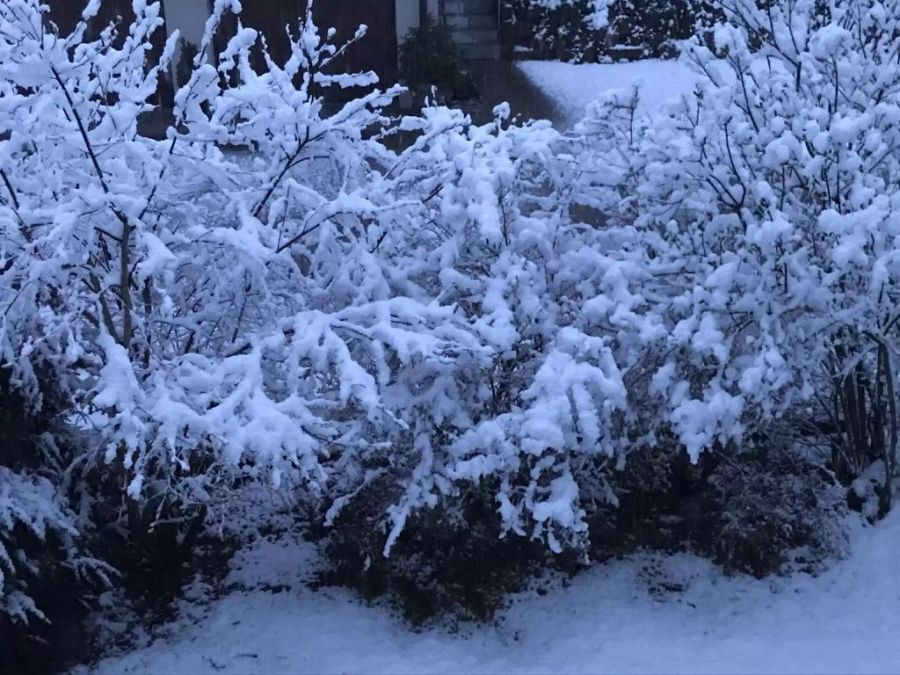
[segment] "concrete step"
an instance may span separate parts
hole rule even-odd
[[[499,44],[465,44],[459,45],[460,50],[464,58],[470,60],[486,60],[490,59],[495,60],[500,58],[501,49]]]
[[[497,30],[492,28],[485,28],[481,29],[455,30],[450,31],[454,42],[458,45],[479,44],[498,44],[498,38]]]
[[[451,30],[464,29],[472,29],[489,28],[496,29],[497,25],[497,21],[496,17],[490,14],[473,14],[469,15],[463,14],[458,15],[447,15],[444,20]]]
[[[445,0],[443,7],[445,16],[452,15],[463,15],[494,14],[496,10],[496,0]]]

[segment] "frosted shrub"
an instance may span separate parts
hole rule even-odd
[[[707,13],[712,3],[706,3],[699,0],[611,0],[609,11],[611,29],[617,44],[640,50],[644,58],[661,57],[671,57],[676,54],[678,41],[690,38],[698,27],[698,21],[705,22]]]
[[[833,469],[846,481],[879,458],[892,473],[895,438],[893,371],[895,264],[897,12],[873,3],[831,3],[829,20],[815,19],[819,3],[793,2],[768,8],[726,4],[713,51],[698,44],[689,53],[709,81],[657,125],[640,120],[633,91],[608,94],[574,135],[562,137],[546,123],[510,124],[506,105],[484,126],[438,105],[395,121],[384,113],[400,89],[379,90],[374,74],[333,72],[342,50],[306,16],[291,28],[291,54],[285,63],[272,62],[257,32],[240,26],[213,66],[205,55],[224,13],[240,11],[238,1],[218,0],[175,103],[173,123],[162,142],[137,135],[137,115],[152,111],[159,76],[168,69],[178,36],[169,39],[159,62],[149,60],[151,35],[162,26],[159,5],[135,0],[133,24],[108,26],[95,41],[84,36],[100,5],[91,1],[71,36],[52,33],[37,0],[9,0],[0,6],[0,360],[29,411],[40,411],[51,388],[58,420],[80,439],[66,466],[86,521],[103,508],[128,524],[134,541],[173,523],[186,528],[157,539],[192,541],[202,517],[224,518],[234,490],[254,481],[296,494],[304,510],[339,528],[353,513],[365,528],[366,548],[384,556],[404,546],[407,524],[482,518],[483,532],[538,540],[555,552],[588,547],[588,516],[618,504],[614,479],[632,453],[673,443],[691,460],[728,453],[773,420],[827,402],[835,417]],[[384,141],[399,132],[414,140],[397,153]],[[47,526],[70,532],[62,505]],[[342,105],[325,105],[332,89],[342,89]]]
[[[43,557],[42,548],[67,550],[66,542],[76,533],[73,517],[61,507],[55,490],[49,481],[37,476],[0,467],[0,591],[0,611],[16,623],[26,623],[33,620],[46,620],[45,616],[29,594],[29,580],[40,568],[34,557]]]
[[[330,76],[321,71],[340,49],[322,40],[309,18],[301,24],[290,61],[259,76],[248,66],[257,34],[242,28],[223,53],[218,69],[198,58],[192,77],[176,94],[176,124],[164,143],[138,137],[135,119],[144,110],[175,43],[170,39],[161,64],[145,64],[149,34],[160,27],[158,4],[136,3],[138,18],[130,27],[110,27],[97,42],[83,42],[84,22],[67,38],[45,33],[37,2],[16,1],[3,6],[3,117],[9,137],[2,145],[6,313],[2,325],[4,355],[24,391],[32,391],[36,365],[54,369],[98,447],[85,461],[122,465],[129,494],[136,498],[150,480],[163,479],[203,497],[205,481],[188,480],[198,464],[243,468],[278,478],[321,477],[320,455],[332,451],[331,442],[388,413],[377,401],[378,384],[365,367],[396,339],[409,359],[435,345],[413,335],[420,322],[437,319],[413,300],[393,308],[387,293],[387,263],[374,255],[377,245],[390,249],[390,227],[405,209],[368,167],[384,150],[361,137],[393,95],[371,90],[325,119],[320,91],[332,86],[370,87],[372,74]],[[255,153],[223,155],[216,145],[243,147]],[[210,36],[227,3],[219,3],[206,33]],[[98,7],[94,2],[85,11],[85,21]],[[339,407],[354,414],[342,417],[333,412]],[[392,331],[395,317],[405,328]]]
[[[78,623],[85,615],[89,600],[115,577],[109,566],[87,554],[88,540],[76,514],[69,509],[63,478],[54,468],[55,447],[46,447],[40,435],[21,434],[23,420],[12,420],[4,414],[5,429],[2,434],[4,462],[12,460],[13,468],[0,465],[0,641],[4,646],[0,659],[0,668],[8,670],[26,668],[38,663],[51,664],[81,653],[81,645],[71,644],[48,652],[46,643],[63,634],[79,632]],[[5,411],[15,409],[14,398],[5,391],[3,399]]]
[[[833,449],[829,467],[847,484],[874,461],[884,463],[880,511],[888,509],[896,455],[897,421],[894,385],[898,282],[896,221],[900,66],[897,61],[899,8],[896,3],[815,1],[758,6],[752,2],[719,2],[725,20],[715,29],[713,49],[696,43],[686,54],[704,76],[697,90],[651,126],[629,120],[613,155],[619,165],[611,182],[595,179],[585,193],[610,204],[621,198],[617,219],[622,235],[634,266],[629,285],[639,297],[640,323],[610,312],[604,321],[641,354],[642,400],[658,407],[657,419],[672,428],[691,456],[739,441],[746,433],[788,413],[825,437]],[[597,128],[607,140],[599,114],[583,127],[588,137]]]
[[[392,300],[388,251],[411,224],[408,205],[373,168],[392,161],[379,143],[362,138],[396,92],[376,91],[372,73],[328,75],[327,66],[343,50],[319,35],[308,14],[295,28],[292,58],[260,76],[249,65],[257,33],[241,28],[213,67],[202,56],[222,14],[240,4],[218,2],[188,82],[176,93],[175,124],[161,143],[137,135],[136,117],[151,110],[158,77],[166,70],[178,36],[170,38],[159,63],[148,62],[151,34],[162,27],[159,3],[134,2],[135,22],[106,27],[94,41],[85,37],[101,3],[90,1],[72,35],[56,35],[36,0],[11,0],[0,5],[0,148],[0,360],[29,412],[42,410],[49,381],[65,422],[78,431],[78,453],[66,459],[89,519],[102,499],[119,490],[128,507],[118,510],[137,536],[171,515],[168,504],[184,504],[192,513],[240,477],[285,484],[325,484],[326,465],[379,440],[370,428],[399,423],[379,396],[389,383],[391,363],[441,361],[452,348],[453,327],[444,321],[445,311],[411,299]],[[45,500],[18,500],[17,512],[68,534],[75,525],[52,510],[29,515],[27,509]],[[332,87],[360,87],[362,93],[326,118],[322,93]],[[104,495],[88,495],[98,475]],[[218,146],[245,149],[225,155]],[[160,504],[155,514],[139,504]]]
[[[672,57],[677,52],[677,43],[692,36],[698,28],[702,31],[707,22],[711,3],[694,0],[510,0],[512,23],[518,28],[517,40],[538,51],[541,58],[562,59],[577,63],[613,58],[647,58]]]
[[[329,522],[370,482],[386,474],[398,489],[382,520],[389,528],[387,552],[413,510],[453,501],[462,484],[495,481],[505,529],[528,530],[560,547],[553,532],[579,531],[570,463],[577,454],[577,424],[558,398],[573,386],[588,446],[605,440],[604,426],[619,408],[593,412],[593,396],[622,397],[614,365],[602,347],[569,327],[582,294],[591,291],[591,249],[592,231],[565,218],[571,159],[554,157],[557,134],[545,124],[508,127],[503,106],[495,122],[478,128],[459,112],[434,106],[392,128],[381,111],[399,90],[379,91],[372,73],[334,74],[330,66],[343,49],[320,35],[308,14],[293,30],[291,58],[258,74],[251,66],[251,51],[260,47],[257,33],[240,26],[213,66],[204,59],[222,14],[240,9],[237,2],[217,2],[189,78],[175,94],[175,122],[162,142],[137,135],[136,116],[147,111],[178,38],[169,39],[159,63],[148,62],[151,34],[162,27],[158,5],[136,2],[134,24],[108,27],[93,42],[84,35],[100,4],[90,2],[72,35],[51,33],[36,0],[15,0],[0,7],[0,80],[3,280],[2,357],[17,389],[36,411],[42,404],[41,373],[48,373],[82,442],[72,464],[77,476],[100,475],[105,490],[121,491],[133,537],[153,527],[154,517],[141,503],[158,504],[155,520],[178,520],[171,505],[214,507],[234,485],[255,479],[329,504]],[[359,94],[326,116],[323,94],[335,86]],[[395,127],[418,138],[398,155],[380,143]]]
[[[593,61],[605,51],[606,30],[609,24],[609,0],[510,0],[512,21],[522,24],[518,40],[529,42],[528,46],[538,48],[543,58],[560,58],[574,62]]]
[[[847,540],[841,528],[841,518],[845,512],[842,491],[836,487],[828,473],[783,448],[761,448],[736,457],[736,461],[722,464],[710,480],[713,506],[700,524],[707,532],[700,540],[697,549],[727,570],[762,576],[800,570],[812,573],[820,572],[830,560],[845,553]],[[748,485],[747,475],[754,476]]]

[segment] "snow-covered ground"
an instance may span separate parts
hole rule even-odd
[[[883,673],[900,671],[900,509],[882,523],[853,532],[850,556],[816,578],[802,575],[765,581],[725,577],[708,562],[688,555],[667,556],[643,555],[597,567],[576,577],[567,588],[559,584],[543,595],[530,591],[517,595],[495,623],[455,633],[435,628],[416,633],[381,606],[367,606],[343,590],[313,591],[303,584],[319,560],[312,545],[297,541],[264,541],[236,557],[229,581],[238,589],[218,601],[185,603],[181,615],[154,644],[122,656],[106,659],[96,669],[97,674],[154,673],[619,673],[648,672],[739,673]]]
[[[587,105],[605,91],[639,85],[641,92],[641,102],[644,112],[652,112],[660,108],[666,100],[691,92],[698,77],[686,64],[677,61],[645,60],[633,62],[604,64],[576,64],[546,61],[520,61],[517,65],[527,79],[559,107],[559,112],[564,124],[569,125],[581,118]]]

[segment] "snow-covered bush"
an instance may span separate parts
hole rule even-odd
[[[40,569],[36,559],[44,557],[49,549],[57,555],[68,548],[67,541],[77,534],[72,515],[61,506],[55,489],[48,480],[32,474],[13,471],[5,467],[0,467],[0,613],[18,623],[27,623],[31,620],[46,620],[45,616],[29,593],[29,577],[33,577]]]
[[[256,480],[296,494],[305,511],[366,540],[352,551],[415,553],[429,523],[478,524],[480,531],[539,540],[553,552],[587,549],[590,517],[617,504],[616,479],[632,454],[684,451],[689,460],[736,453],[751,435],[787,413],[815,421],[820,398],[835,418],[833,471],[847,483],[879,458],[891,474],[896,441],[893,382],[897,153],[897,13],[876,3],[831,1],[827,22],[813,0],[758,9],[754,3],[725,3],[713,50],[698,42],[688,53],[709,80],[661,121],[641,122],[633,91],[607,95],[574,135],[563,137],[546,123],[510,124],[506,105],[485,126],[474,125],[463,113],[436,106],[394,121],[383,112],[400,90],[378,91],[374,74],[331,72],[344,49],[317,31],[308,12],[291,30],[291,56],[282,66],[267,58],[259,34],[239,26],[214,65],[206,60],[218,23],[240,3],[218,0],[175,103],[174,121],[162,142],[138,135],[137,115],[152,111],[158,78],[167,70],[179,36],[171,36],[159,62],[150,60],[150,36],[163,25],[158,4],[134,0],[134,24],[108,27],[95,41],[84,36],[100,2],[90,2],[72,35],[50,32],[38,0],[8,0],[0,8],[0,358],[27,410],[40,412],[52,390],[55,419],[76,431],[79,444],[66,469],[85,519],[127,521],[131,540],[164,565],[181,565],[200,526],[236,489]],[[388,149],[393,133],[414,139],[400,152]],[[331,87],[345,90],[336,108],[324,102]]]
[[[751,574],[757,577],[800,570],[813,573],[820,572],[829,561],[844,554],[846,545],[841,519],[845,511],[841,491],[828,472],[783,447],[765,447],[738,454],[732,461],[722,463],[710,478],[710,507],[703,515],[705,536],[697,537],[694,550],[706,555],[728,571]]]
[[[495,495],[503,530],[545,539],[555,551],[583,539],[585,530],[576,475],[590,476],[595,484],[584,497],[606,499],[602,467],[618,458],[628,445],[628,397],[622,374],[604,337],[585,331],[585,308],[602,295],[618,293],[616,262],[604,254],[605,235],[593,227],[570,219],[569,212],[577,169],[571,155],[557,152],[558,135],[545,123],[505,127],[500,122],[480,128],[470,126],[458,114],[457,133],[427,134],[411,149],[409,175],[425,192],[439,197],[429,218],[445,238],[429,260],[441,301],[453,304],[485,349],[488,357],[463,370],[457,361],[452,389],[443,388],[439,406],[429,405],[429,414],[441,409],[440,426],[419,440],[421,462],[400,505],[391,511],[396,533],[412,506],[445,503],[466,483],[481,484]],[[426,168],[434,173],[426,181],[421,178]]]
[[[240,27],[214,66],[204,60],[221,14],[238,4],[218,1],[189,79],[175,95],[175,122],[162,142],[138,136],[136,118],[149,110],[160,72],[168,68],[178,36],[169,39],[160,63],[147,62],[150,35],[161,26],[158,4],[135,2],[135,23],[108,27],[96,41],[85,40],[86,25],[100,3],[88,3],[82,23],[68,37],[49,33],[36,0],[15,0],[0,8],[1,168],[3,172],[3,359],[34,410],[41,406],[41,372],[53,380],[70,423],[86,441],[72,469],[82,476],[99,476],[106,492],[120,490],[134,538],[160,520],[180,522],[239,481],[259,480],[304,490],[308,500],[326,499],[329,521],[371,480],[386,473],[401,486],[389,512],[388,550],[413,510],[455,498],[459,482],[495,481],[503,507],[503,526],[522,530],[534,510],[540,538],[577,522],[563,509],[575,499],[565,453],[576,424],[557,399],[573,383],[555,381],[556,372],[572,370],[573,353],[596,365],[573,377],[589,444],[596,442],[606,421],[591,413],[591,393],[617,387],[607,381],[615,368],[601,348],[576,332],[561,334],[555,317],[570,325],[582,292],[574,287],[589,268],[591,230],[558,218],[570,187],[562,177],[571,161],[553,156],[557,134],[545,124],[507,128],[502,107],[495,123],[476,128],[461,113],[436,107],[402,121],[397,129],[419,138],[398,155],[381,144],[386,122],[380,110],[398,91],[376,91],[374,74],[330,74],[329,64],[344,50],[321,37],[308,15],[294,30],[292,58],[259,74],[250,65],[260,36]],[[358,88],[359,95],[326,116],[322,92],[330,87]],[[557,276],[561,256],[570,256],[577,269]],[[541,458],[547,436],[561,456]],[[541,418],[544,405],[555,410],[548,426]],[[148,523],[146,503],[161,506]]]
[[[3,356],[35,407],[40,405],[34,374],[38,365],[51,371],[69,397],[76,424],[93,432],[98,447],[83,462],[120,466],[129,495],[136,498],[155,481],[201,500],[221,465],[295,478],[319,476],[319,455],[346,432],[383,414],[374,394],[378,383],[355,361],[371,358],[374,331],[384,325],[385,343],[402,338],[405,355],[432,345],[405,339],[428,316],[401,317],[412,328],[393,333],[374,249],[389,229],[381,220],[403,211],[380,182],[367,180],[374,145],[361,138],[393,95],[371,90],[326,119],[320,91],[331,86],[370,86],[373,74],[331,76],[321,71],[340,50],[320,38],[308,16],[296,37],[290,61],[260,76],[249,67],[249,51],[259,36],[242,28],[220,58],[218,69],[198,58],[194,73],[176,97],[176,123],[163,143],[138,137],[136,119],[148,103],[176,41],[170,39],[161,64],[145,63],[150,33],[160,28],[159,4],[134,3],[138,19],[129,27],[110,26],[96,42],[83,41],[84,21],[70,37],[46,33],[37,2],[18,0],[2,7],[2,123],[7,136],[0,157],[4,178],[4,281]],[[210,36],[228,3],[220,2],[206,32]],[[223,154],[216,145],[253,151]],[[85,10],[85,22],[100,6],[93,1]],[[352,414],[342,419],[332,411],[340,406]]]
[[[574,62],[592,61],[605,52],[606,32],[609,22],[608,8],[610,0],[510,0],[511,10],[510,15],[517,41],[536,50],[544,58],[562,59]]]
[[[52,433],[60,430],[57,405],[51,382],[45,381],[41,392],[43,406],[37,411],[28,406],[10,378],[9,368],[0,370],[0,645],[0,671],[59,668],[84,654],[82,641],[76,637],[80,631],[79,623],[86,615],[92,598],[110,582],[112,571],[108,565],[92,557],[88,527],[70,507],[71,484],[66,480],[65,469],[72,456],[66,436]]]
[[[39,417],[28,413],[19,397],[5,383],[0,390],[0,584],[0,641],[4,646],[0,656],[0,670],[15,671],[52,664],[56,667],[83,653],[77,639],[57,644],[57,636],[78,634],[80,620],[85,617],[89,599],[110,581],[110,567],[88,555],[88,539],[82,523],[68,505],[66,483],[62,469],[68,455],[67,449],[50,435],[53,425],[50,405]],[[48,651],[47,642],[54,643]]]
[[[608,479],[618,499],[615,504],[602,505],[587,515],[591,538],[590,553],[593,560],[604,560],[641,550],[688,551],[712,559],[726,571],[764,576],[800,570],[818,571],[844,552],[842,492],[829,473],[783,442],[793,440],[791,433],[780,439],[767,435],[747,440],[747,444],[729,452],[706,452],[694,463],[672,439],[661,438],[655,447],[635,449],[624,466],[612,472]]]
[[[320,36],[308,15],[294,28],[292,59],[259,75],[250,66],[250,52],[259,37],[241,28],[214,66],[205,62],[206,44],[202,45],[189,79],[176,96],[175,121],[164,143],[138,136],[137,115],[151,110],[158,77],[168,68],[178,36],[171,36],[160,63],[148,62],[151,34],[162,27],[159,3],[134,2],[135,22],[107,27],[95,41],[84,36],[101,3],[87,2],[81,22],[70,35],[56,35],[37,0],[13,0],[0,5],[0,205],[0,359],[27,411],[41,411],[49,388],[65,422],[79,431],[80,448],[70,467],[81,513],[127,519],[135,538],[186,519],[239,477],[325,484],[325,462],[339,462],[379,436],[369,430],[397,423],[378,395],[387,386],[392,362],[443,360],[454,345],[446,311],[406,298],[393,303],[388,289],[393,263],[376,251],[389,248],[412,227],[409,207],[371,167],[392,161],[376,140],[363,140],[395,93],[373,90],[374,74],[327,74],[328,64],[344,50]],[[326,118],[322,91],[332,87],[361,87],[363,93]],[[219,1],[206,30],[208,43],[222,14],[240,4]]]
[[[511,0],[511,19],[517,43],[535,50],[542,58],[559,59],[580,63],[606,58],[647,58],[670,57],[677,53],[677,42],[691,37],[702,22],[706,23],[711,13],[710,3],[692,0]]]
[[[655,419],[671,428],[693,457],[717,444],[738,443],[747,432],[789,412],[825,430],[834,449],[830,467],[845,484],[878,459],[885,463],[881,513],[889,507],[896,443],[895,347],[898,282],[896,224],[900,66],[897,62],[899,6],[894,2],[787,2],[783,3],[719,2],[724,21],[716,28],[712,50],[699,41],[687,53],[704,77],[697,91],[649,126],[627,117],[612,165],[583,192],[608,205],[620,203],[615,219],[628,243],[615,255],[633,263],[626,285],[635,293],[638,322],[613,305],[599,319],[632,349],[633,364],[640,364],[642,400],[659,407]],[[623,93],[598,107],[597,121],[584,126],[585,134],[610,138],[602,112],[632,110]],[[618,365],[636,377],[639,372],[620,359]]]
[[[676,43],[694,35],[697,23],[710,8],[710,4],[699,0],[612,0],[608,12],[613,41],[619,46],[637,48],[643,57],[670,57],[676,53]]]

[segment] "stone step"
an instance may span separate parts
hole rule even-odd
[[[472,15],[495,14],[497,0],[445,0],[443,7],[444,16],[455,15]]]
[[[458,46],[464,58],[468,60],[486,60],[491,59],[495,60],[500,58],[501,49],[499,44],[463,44]]]
[[[496,17],[490,14],[462,14],[458,15],[447,15],[444,19],[447,25],[451,30],[464,29],[472,29],[489,28],[496,29],[497,25]]]
[[[492,28],[481,28],[483,29],[451,30],[450,32],[454,42],[458,45],[465,45],[498,44],[498,38],[497,30]]]

